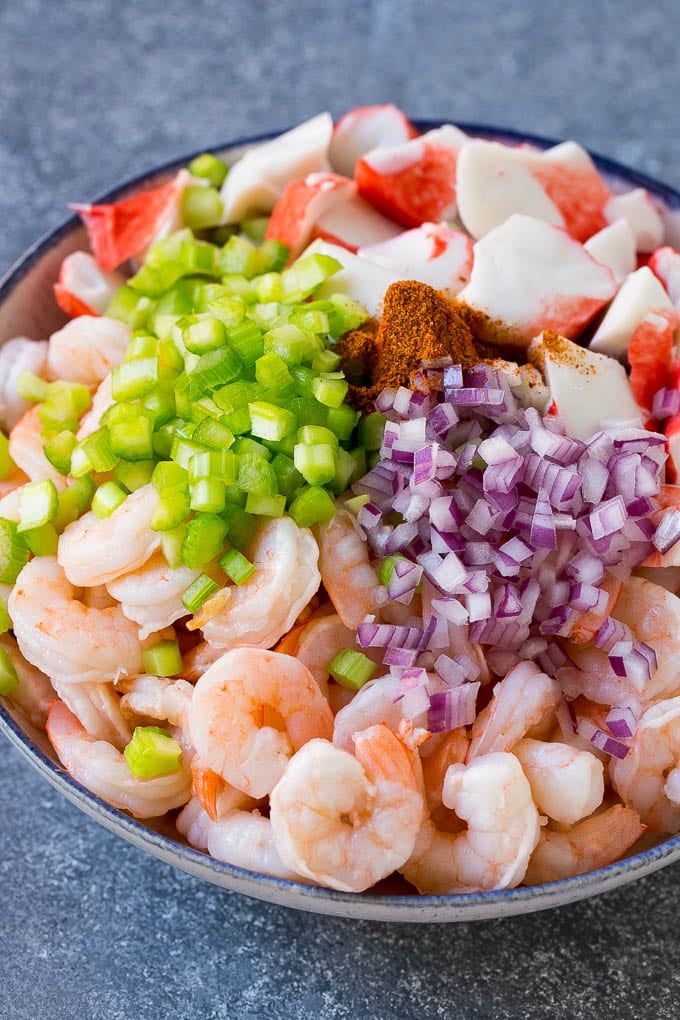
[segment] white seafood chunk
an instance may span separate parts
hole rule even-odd
[[[339,243],[353,251],[365,246],[381,243],[401,233],[403,229],[392,220],[384,216],[356,194],[325,212],[317,219],[314,234],[332,243]]]
[[[457,199],[459,216],[467,230],[476,238],[481,238],[515,213],[522,213],[558,226],[564,226],[564,219],[558,207],[551,200],[538,180],[534,177],[526,164],[527,156],[522,151],[494,142],[476,140],[471,142],[461,151],[457,165]]]
[[[353,176],[357,160],[366,153],[376,148],[397,146],[406,142],[417,133],[402,111],[392,104],[380,104],[356,108],[345,114],[334,126],[329,153],[331,164],[335,170],[349,177]]]
[[[635,236],[636,250],[645,253],[652,252],[664,242],[664,226],[662,218],[646,189],[638,188],[612,197],[607,203],[604,210],[605,217],[609,223],[614,223],[618,219],[623,218],[627,220]]]
[[[568,434],[578,439],[587,440],[608,420],[629,420],[639,418],[640,413],[633,396],[625,370],[619,362],[605,355],[593,353],[564,338],[545,337],[543,333],[533,340],[528,351],[529,359],[542,370],[558,415],[564,419]]]
[[[358,252],[359,256],[393,271],[404,278],[417,280],[428,284],[438,290],[445,290],[451,294],[458,294],[469,278],[472,266],[473,248],[471,239],[463,233],[452,229],[445,224],[425,223],[419,227],[402,233],[388,241],[360,248]]]
[[[330,113],[321,113],[293,129],[268,142],[257,146],[245,153],[231,168],[222,186],[221,197],[224,206],[223,223],[234,223],[254,213],[270,211],[286,185],[291,181],[312,172],[328,169],[327,155],[333,127]]]
[[[665,246],[656,250],[650,258],[648,263],[649,267],[665,288],[671,300],[676,307],[680,307],[680,253],[670,246]]]
[[[627,277],[616,295],[590,343],[590,349],[616,357],[624,357],[634,331],[649,313],[660,313],[673,307],[672,303],[661,283],[648,267],[642,267]]]
[[[458,297],[488,315],[492,320],[500,320],[509,328],[508,342],[524,347],[541,329],[550,329],[569,338],[576,337],[595,314],[615,293],[616,286],[611,270],[595,261],[582,245],[571,238],[564,230],[529,216],[515,214],[474,244],[474,257],[471,280]]]
[[[400,278],[397,274],[364,259],[342,247],[317,238],[302,254],[307,255],[314,253],[323,254],[336,259],[345,267],[326,281],[317,292],[317,297],[322,298],[334,293],[343,293],[363,305],[372,316],[377,314],[386,290],[393,283]]]
[[[635,237],[627,219],[622,218],[615,221],[594,235],[585,242],[584,247],[597,261],[611,269],[618,284],[621,284],[625,277],[634,272],[636,265],[636,246]]]

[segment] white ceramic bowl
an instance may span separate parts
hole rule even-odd
[[[35,730],[7,702],[0,698],[0,730],[51,784],[88,815],[134,845],[187,872],[227,889],[297,909],[355,918],[404,922],[444,922],[496,918],[544,909],[586,898],[621,886],[680,859],[680,834],[598,871],[539,886],[473,894],[422,896],[399,891],[372,892],[356,895],[273,878],[216,861],[186,845],[172,825],[165,822],[142,823],[117,810],[75,782],[63,771],[44,733]],[[86,233],[80,221],[73,216],[33,245],[0,282],[0,343],[18,333],[41,340],[65,322],[53,299],[51,290],[63,258],[71,251],[88,247]],[[680,193],[606,158],[593,157],[615,192],[645,186],[660,204],[667,220],[669,241],[677,243],[680,232]],[[130,180],[96,201],[107,201],[160,182],[193,157],[194,153]],[[462,124],[462,128],[470,134],[513,144],[528,142],[543,148],[556,143],[552,140],[480,125]],[[232,162],[250,145],[265,138],[252,138],[212,148]],[[422,131],[438,126],[440,122],[415,122]]]

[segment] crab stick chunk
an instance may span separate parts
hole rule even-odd
[[[346,113],[334,126],[329,152],[331,164],[336,171],[347,176],[353,176],[358,159],[375,148],[399,146],[407,142],[418,133],[402,111],[391,103],[359,107]]]
[[[313,235],[356,252],[359,248],[383,242],[401,233],[403,229],[393,221],[383,215],[357,195],[353,196],[324,212],[317,220],[313,231]]]
[[[248,150],[231,168],[225,180],[220,193],[224,208],[224,223],[235,223],[248,216],[260,212],[270,212],[288,183],[307,174],[328,169],[327,155],[333,127],[330,114],[322,113],[272,140]]]
[[[616,284],[611,270],[599,263],[562,229],[529,216],[514,214],[504,223],[475,243],[471,279],[458,297],[487,315],[490,320],[501,320],[508,328],[507,342],[523,347],[542,329],[550,329],[569,338],[576,337],[595,314],[615,294]]]
[[[542,185],[550,199],[557,205],[563,215],[565,227],[571,236],[578,240],[584,241],[603,228],[607,222],[603,211],[610,197],[610,192],[595,166],[589,154],[583,147],[572,141],[565,141],[530,159],[532,173]]]
[[[76,251],[67,256],[62,263],[57,281],[54,285],[55,298],[59,307],[71,317],[83,315],[102,315],[117,289],[124,283],[123,277],[117,273],[107,273],[102,270],[92,255],[82,251]]]
[[[610,198],[604,209],[605,217],[610,224],[621,218],[626,219],[632,229],[635,239],[637,251],[645,253],[652,252],[663,243],[664,235],[664,226],[662,218],[646,189],[638,188]]]
[[[551,331],[544,331],[533,340],[528,350],[529,359],[540,369],[550,390],[551,401],[555,411],[565,421],[568,435],[587,441],[608,420],[629,420],[639,418],[639,412],[624,367],[613,358],[589,351]]]
[[[475,238],[480,238],[503,222],[513,213],[522,213],[566,229],[575,239],[583,241],[606,225],[603,209],[611,195],[586,151],[573,142],[566,142],[542,152],[523,147],[514,147],[477,139],[462,150],[457,166],[457,193],[459,214],[464,225]]]
[[[319,217],[356,195],[356,184],[350,179],[335,173],[315,172],[288,183],[274,206],[267,228],[266,237],[276,239],[289,247],[291,257],[295,258],[308,243]]]
[[[476,238],[481,238],[515,213],[522,213],[558,226],[564,226],[564,220],[559,209],[549,197],[539,181],[533,176],[527,163],[528,155],[526,151],[493,142],[474,140],[461,151],[457,166],[457,193],[458,213],[466,229]]]
[[[182,224],[180,214],[183,191],[188,185],[204,183],[195,178],[186,170],[181,170],[173,179],[157,187],[145,190],[114,203],[96,205],[88,204],[75,204],[70,207],[79,214],[87,229],[91,248],[97,262],[104,271],[110,272],[129,259],[143,254],[153,242],[180,228]]]
[[[360,256],[394,271],[404,278],[418,280],[440,290],[445,290],[454,295],[458,293],[469,279],[472,266],[473,246],[471,239],[466,234],[453,230],[445,224],[426,223],[417,228],[402,233],[388,241],[360,248],[358,252]]]
[[[589,345],[592,350],[621,358],[626,354],[632,336],[645,317],[652,313],[660,315],[674,307],[661,283],[648,267],[642,267],[627,277],[607,311]]]
[[[636,250],[635,237],[628,221],[622,218],[605,227],[586,241],[583,248],[597,261],[611,269],[618,285],[636,268]]]
[[[429,221],[438,221],[454,215],[456,206],[456,163],[459,153],[469,139],[464,133],[452,125],[445,125],[398,146],[377,148],[363,155],[356,164],[355,177],[361,196],[386,215],[406,227],[414,227]]]
[[[665,246],[656,250],[651,256],[648,263],[649,268],[662,283],[674,305],[680,308],[680,253],[670,246]]]
[[[367,309],[370,315],[375,316],[381,307],[384,295],[388,287],[399,278],[397,274],[357,256],[343,247],[317,239],[307,249],[304,254],[318,253],[333,257],[341,263],[343,268],[324,283],[317,292],[317,296],[322,298],[334,293],[342,293],[358,302]]]
[[[673,307],[659,312],[650,312],[643,318],[634,331],[630,340],[627,353],[630,370],[630,383],[635,398],[639,406],[649,412],[651,410],[654,394],[662,387],[670,384],[675,343],[675,335],[678,323],[678,313]]]

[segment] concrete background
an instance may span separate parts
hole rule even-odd
[[[492,122],[577,140],[680,186],[678,7],[674,0],[647,3],[537,0],[446,3],[429,0],[367,0],[334,4],[195,0],[191,3],[113,0],[0,0],[0,274],[39,233],[61,220],[66,202],[87,199],[129,174],[188,150],[291,124],[328,106],[335,114],[361,102],[394,100],[412,115]],[[149,859],[99,828],[48,788],[4,742],[0,746],[0,1017],[4,1020],[147,1020],[205,1020],[248,1016],[274,1018],[587,1018],[612,1016],[670,1018],[680,1012],[677,967],[677,866],[606,897],[553,912],[500,922],[444,927],[386,926],[303,915],[225,894]]]

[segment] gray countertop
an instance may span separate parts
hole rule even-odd
[[[394,100],[412,114],[494,123],[570,138],[680,185],[680,135],[678,121],[677,3],[664,0],[641,5],[630,0],[447,3],[434,0],[366,0],[333,4],[195,0],[191,3],[117,0],[26,0],[0,4],[0,274],[31,241],[62,218],[66,202],[89,198],[129,174],[192,149],[293,123],[327,106],[335,113],[362,102]],[[670,1018],[679,1015],[680,991],[676,963],[678,867],[604,897],[549,913],[475,925],[408,927],[302,915],[221,892],[162,865],[96,826],[54,792],[3,741],[0,745],[0,1018],[10,1020],[108,1020],[337,1017],[576,1018],[619,1016]]]

